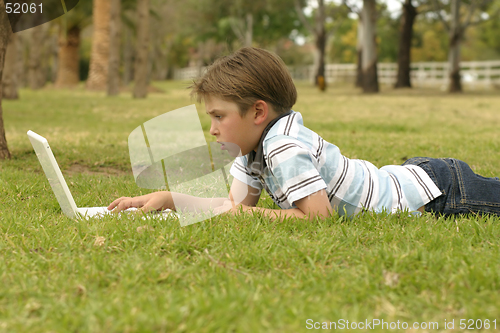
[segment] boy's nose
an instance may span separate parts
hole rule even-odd
[[[213,136],[217,136],[216,135],[218,132],[214,124],[214,120],[213,122],[212,120],[210,129],[209,133]]]

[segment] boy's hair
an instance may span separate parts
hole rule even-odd
[[[263,49],[248,47],[244,47],[230,55],[219,58],[208,68],[205,74],[193,82],[191,96],[196,96],[198,103],[207,96],[212,96],[236,103],[239,108],[240,115],[244,116],[247,110],[258,100],[262,100],[270,104],[278,114],[290,111],[297,99],[297,93],[296,88],[285,64],[277,55]]]

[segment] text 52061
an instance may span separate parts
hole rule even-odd
[[[15,13],[13,14],[20,13],[25,13],[23,14],[30,13],[38,13],[36,12],[42,13],[43,8],[42,3],[38,5],[34,3],[29,4],[27,3],[19,4],[21,3],[5,3],[6,9],[6,13],[8,14]]]

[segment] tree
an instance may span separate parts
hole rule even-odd
[[[330,36],[338,29],[342,22],[343,18],[347,16],[347,8],[343,5],[338,6],[332,3],[326,5],[324,0],[317,0],[318,7],[315,12],[313,24],[310,23],[305,16],[301,5],[299,1],[295,0],[295,8],[303,24],[314,37],[317,54],[316,59],[316,64],[315,85],[317,85],[320,90],[324,91],[326,88],[325,59],[326,47]],[[326,21],[332,22],[329,25]]]
[[[356,28],[357,43],[355,44],[355,51],[357,55],[357,71],[355,83],[355,87],[361,87],[364,92],[378,92],[378,81],[377,64],[379,57],[385,62],[391,62],[396,61],[396,49],[397,41],[396,28],[397,22],[392,16],[385,3],[378,3],[374,0],[367,1],[363,1],[363,6],[360,10],[356,4],[347,0],[342,0],[352,13],[358,17]],[[383,42],[377,44],[378,39]],[[365,77],[364,73],[368,73],[368,77]]]
[[[403,7],[400,23],[399,33],[400,33],[399,39],[398,62],[397,82],[396,80],[395,88],[411,87],[410,69],[411,59],[411,45],[413,37],[413,25],[417,14],[417,10],[413,5],[411,0],[405,0],[402,7]]]
[[[295,10],[294,6],[290,6],[290,0],[255,0],[251,2],[240,0],[185,0],[181,2],[169,0],[162,0],[161,3],[170,3],[167,11],[162,11],[162,24],[150,34],[153,41],[153,66],[160,69],[160,73],[164,73],[167,67],[198,66],[201,70],[202,66],[212,63],[214,59],[244,45],[254,45],[278,52],[278,45],[281,41],[290,37],[292,33],[301,33],[303,28]],[[158,60],[159,54],[167,54],[164,58],[168,60],[168,65],[162,65]],[[154,42],[161,41],[161,48]],[[159,29],[166,30],[162,35]],[[251,28],[247,23],[251,21]],[[246,14],[251,14],[251,18]]]
[[[259,46],[268,48],[276,51],[276,44],[284,40],[288,40],[291,34],[305,33],[305,29],[294,6],[292,5],[290,0],[265,0],[265,6],[256,18],[257,18],[254,25],[254,39]]]
[[[352,15],[346,18],[329,43],[328,58],[329,62],[334,63],[355,63],[357,56],[358,37],[359,20]]]
[[[377,67],[377,56],[376,33],[376,25],[377,13],[375,0],[363,0],[363,7],[361,12],[362,18],[362,35],[363,41],[362,58],[363,93],[375,93],[379,91]]]
[[[79,82],[79,63],[80,55],[79,57],[80,37],[81,29],[79,25],[75,25],[66,31],[63,26],[60,27],[59,36],[58,66],[57,75],[55,83],[55,86],[59,88],[66,87],[75,87]]]
[[[29,87],[34,90],[39,89],[43,87],[46,79],[44,74],[42,71],[42,48],[37,47],[37,43],[40,43],[40,41],[44,41],[47,39],[47,35],[43,26],[39,25],[31,29],[30,41],[29,54],[28,77]]]
[[[123,48],[121,48],[121,53],[123,56],[123,67],[121,81],[124,86],[128,86],[133,78],[133,71],[135,52],[135,44],[137,28],[137,0],[121,0],[120,6],[120,16],[118,24],[114,27],[120,28],[118,33],[123,36]],[[112,81],[116,81],[118,84],[119,78],[111,78]],[[112,10],[117,10],[118,8],[113,9],[115,5],[112,5]],[[115,75],[117,72],[112,73],[107,75]],[[111,44],[110,47],[114,47]],[[111,58],[110,61],[114,61]]]
[[[362,54],[363,48],[363,30],[364,32],[362,17],[361,13],[360,12],[358,16],[357,37],[356,49],[357,53],[357,72],[356,77],[355,86],[361,88],[363,87],[363,69],[362,65],[363,53]]]
[[[5,130],[3,118],[2,98],[3,96],[3,86],[2,82],[4,67],[5,62],[6,50],[12,31],[11,25],[15,26],[21,15],[12,15],[8,18],[7,16],[5,4],[3,0],[0,0],[0,160],[7,159],[11,157],[10,151],[9,151],[5,134]]]
[[[494,4],[494,0],[470,0],[469,3],[462,3],[462,0],[450,0],[450,18],[448,23],[443,14],[445,8],[439,4],[437,0],[433,0],[436,12],[448,32],[449,38],[448,67],[449,65],[449,84],[448,91],[451,93],[457,93],[462,92],[461,78],[460,73],[460,60],[461,44],[464,38],[466,29],[472,25],[480,24],[492,18],[498,18],[500,11],[500,7],[493,15],[487,15],[486,19],[482,14],[486,13],[488,6]],[[466,17],[461,17],[463,12]],[[462,4],[465,6],[461,9]]]
[[[147,96],[148,82],[148,66],[149,44],[149,0],[137,0],[137,18],[138,16],[137,25],[137,38],[136,55],[134,67],[134,78],[135,82],[133,94],[133,98],[144,98]]]
[[[436,20],[436,18],[431,11],[429,14],[424,16],[418,14],[414,29],[414,36],[411,51],[411,59],[415,62],[431,62],[429,61],[443,62],[447,60],[447,53],[448,43],[447,32],[443,29],[445,29],[441,22]]]
[[[316,73],[314,82],[322,92],[326,89],[325,70],[325,53],[327,41],[327,34],[325,26],[326,14],[324,0],[317,0],[317,4],[318,6],[314,20],[314,26],[309,23],[305,16],[298,0],[295,0],[295,6],[301,20],[304,25],[314,37],[317,55],[316,56]]]
[[[59,28],[59,36],[58,67],[55,85],[57,87],[75,87],[79,82],[79,60],[80,34],[84,27],[91,23],[91,17],[92,5],[87,1],[80,1],[77,6],[58,20]]]
[[[4,70],[2,82],[3,88],[3,98],[8,99],[18,99],[19,97],[18,91],[19,69],[19,62],[20,54],[18,44],[19,44],[17,36],[15,33],[11,33],[10,36],[9,41],[6,52]]]
[[[253,38],[253,29],[254,15],[250,12],[246,12],[244,20],[236,17],[232,17],[229,19],[230,25],[233,31],[238,38],[242,45],[247,47],[252,46]]]
[[[422,0],[416,1],[417,7],[414,4],[414,0],[406,0],[402,5],[402,12],[399,24],[399,31],[398,54],[397,61],[398,65],[397,80],[395,84],[395,88],[400,88],[411,87],[411,80],[410,71],[413,37],[414,39],[414,24],[418,14],[424,14],[430,11],[427,0]]]
[[[120,87],[120,78],[119,74],[120,64],[120,36],[121,28],[120,30],[121,20],[121,0],[111,0],[110,18],[109,27],[109,38],[110,42],[109,47],[108,78],[107,85],[107,92],[108,96],[118,95]]]
[[[497,37],[500,36],[500,19],[490,19],[489,21],[477,26],[478,33],[476,38],[472,39],[468,39],[468,43],[472,46],[472,50],[467,48],[471,51],[473,50],[480,53],[480,54],[475,57],[486,60],[493,59],[500,59],[500,38]],[[480,43],[479,47],[472,44],[476,44],[476,41]]]
[[[238,40],[241,46],[252,46],[254,42],[261,45],[266,44],[270,41],[276,41],[278,33],[280,38],[287,36],[295,28],[293,24],[296,20],[296,14],[289,0],[255,0],[250,2],[242,0],[217,0],[213,3],[224,3],[225,7],[218,9],[219,18],[222,22],[227,23]]]
[[[93,0],[93,32],[89,76],[86,83],[87,89],[96,90],[104,90],[107,86],[109,59],[110,37],[110,20],[111,0]]]

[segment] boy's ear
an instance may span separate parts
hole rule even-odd
[[[265,122],[269,119],[270,113],[269,105],[264,101],[263,100],[259,100],[255,102],[251,111],[253,114],[254,120],[255,125],[259,125]]]

